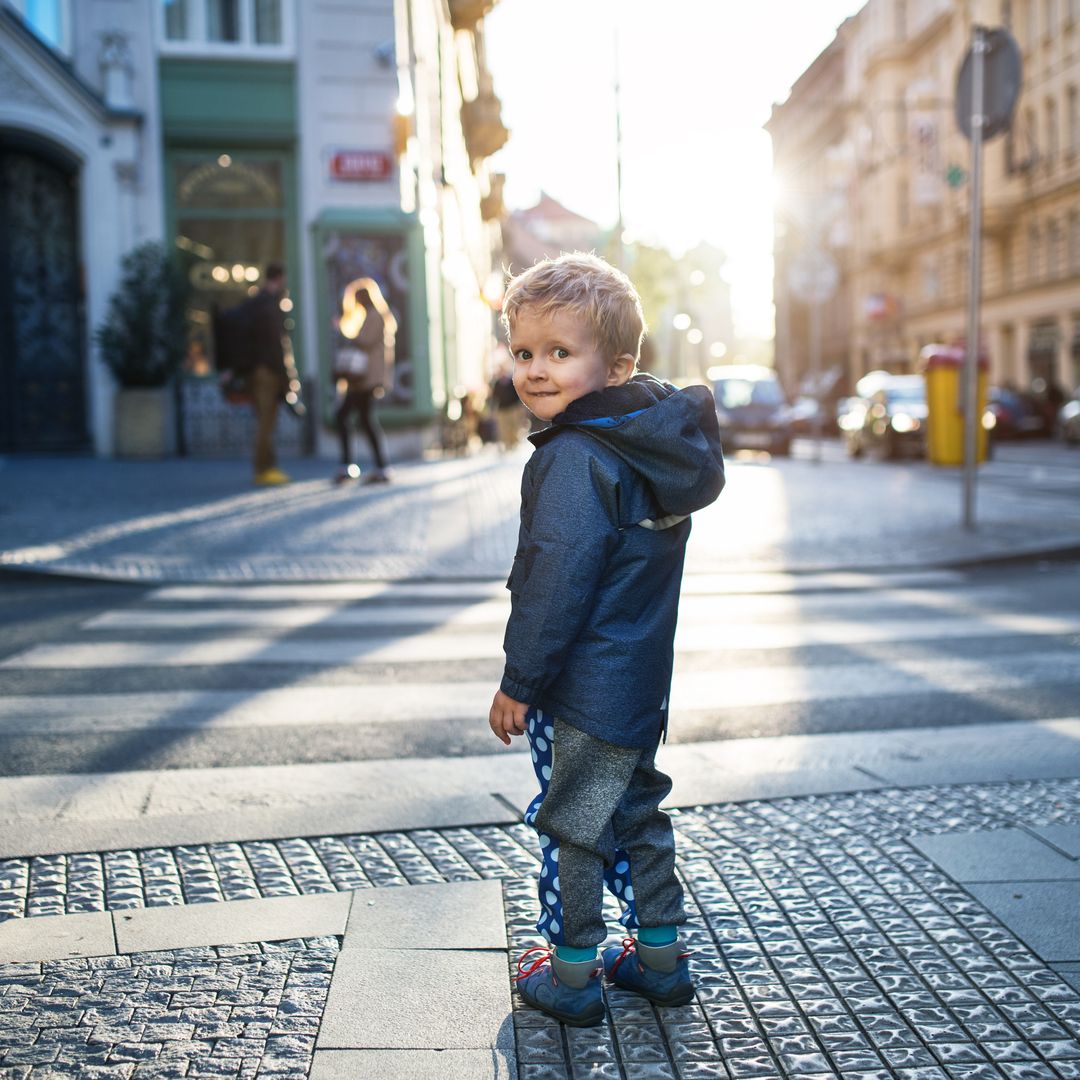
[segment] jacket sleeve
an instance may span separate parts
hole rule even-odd
[[[522,533],[509,586],[512,596],[512,608],[504,640],[506,662],[501,690],[514,699],[532,704],[561,671],[568,651],[579,635],[593,609],[597,586],[620,535],[614,510],[617,499],[618,471],[588,449],[589,436],[563,437],[557,438],[533,459],[532,484],[523,492]]]

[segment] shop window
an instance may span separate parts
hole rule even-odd
[[[169,159],[176,246],[189,256],[191,280],[195,290],[190,308],[191,330],[186,371],[195,376],[209,375],[213,369],[211,322],[213,310],[228,308],[261,287],[263,271],[269,262],[286,262],[286,203],[284,181],[285,160],[281,156],[199,155],[178,152]]]
[[[169,54],[248,54],[256,56],[278,56],[292,52],[292,13],[294,0],[160,0],[162,49]]]

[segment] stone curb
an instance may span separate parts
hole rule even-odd
[[[153,575],[124,573],[94,564],[59,566],[29,562],[5,562],[0,551],[0,578],[7,575],[141,586],[283,583],[308,584],[342,581],[386,581],[383,573],[357,574],[333,578],[314,573],[258,575],[248,565],[231,573],[216,572],[196,566],[180,575],[173,568],[163,568]],[[1036,561],[1067,561],[1080,558],[1080,544],[1071,541],[1067,543],[1054,542],[1044,545],[1037,544],[1009,551],[989,552],[977,556],[953,558],[944,557],[909,563],[777,565],[749,564],[742,573],[750,574],[786,574],[796,576],[808,576],[828,574],[899,574],[926,571],[966,570],[984,567],[1024,565]],[[458,579],[441,566],[435,571],[401,577],[394,581],[460,581],[463,585],[491,579],[483,575],[467,574]]]
[[[265,840],[397,830],[504,824],[518,821],[535,792],[528,755],[521,752],[430,762],[424,760],[288,767],[307,792],[379,784],[378,789],[411,793],[392,803],[350,805],[327,801],[302,803],[290,808],[244,808],[249,796],[246,770],[180,770],[164,774],[96,774],[82,811],[77,805],[79,777],[40,777],[31,792],[18,778],[0,780],[0,802],[19,807],[19,816],[0,822],[0,858],[6,858],[255,839]],[[668,745],[662,749],[658,764],[675,780],[669,808],[873,790],[1038,779],[1068,779],[1080,776],[1080,716],[1034,723],[1025,721],[874,732],[763,737]],[[198,815],[147,814],[142,810],[152,790],[155,800],[167,801],[182,789],[188,799],[213,802]],[[57,803],[73,807],[69,818],[52,817]],[[478,776],[484,777],[484,791],[475,791]]]

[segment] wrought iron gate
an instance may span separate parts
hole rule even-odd
[[[0,450],[42,450],[82,448],[87,441],[84,369],[84,308],[78,242],[78,196],[77,175],[26,149],[0,144],[0,279],[4,284],[0,292]]]

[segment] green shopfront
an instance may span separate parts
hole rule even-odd
[[[283,410],[278,421],[277,446],[285,456],[313,451],[330,426],[334,407],[333,356],[342,343],[336,325],[347,283],[367,276],[377,280],[399,324],[395,384],[379,415],[389,433],[422,427],[431,421],[433,389],[428,359],[424,244],[415,217],[387,207],[327,208],[306,229],[301,224],[296,72],[292,61],[236,61],[162,57],[160,67],[167,230],[189,261],[193,288],[188,355],[178,397],[180,452],[193,455],[245,456],[251,448],[253,419],[248,408],[226,403],[218,387],[211,329],[213,309],[229,307],[260,286],[267,262],[282,261],[289,273],[286,319],[309,413],[302,420]]]
[[[294,64],[282,62],[245,62],[162,58],[159,78],[164,148],[167,230],[188,260],[193,291],[188,352],[178,403],[181,453],[218,455],[246,454],[251,446],[253,420],[248,409],[227,404],[218,389],[211,331],[212,310],[231,306],[260,286],[267,262],[281,262],[290,269],[298,266],[299,240],[296,181],[296,121]],[[279,418],[278,445],[284,453],[301,451],[310,441],[305,427],[290,415]],[[291,274],[288,318],[298,366],[304,367],[297,324],[303,312],[299,287],[301,274]]]

